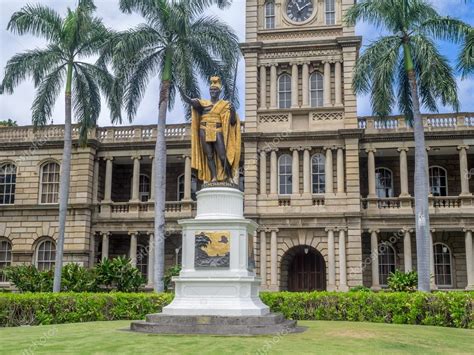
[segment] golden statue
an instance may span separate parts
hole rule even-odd
[[[192,168],[196,169],[198,173],[198,179],[205,182],[216,182],[231,181],[239,168],[241,149],[241,131],[239,118],[232,104],[228,101],[220,99],[222,88],[221,78],[217,77],[212,77],[210,87],[210,100],[200,99],[191,99],[181,93],[185,101],[191,105],[192,111],[191,139],[192,141]]]

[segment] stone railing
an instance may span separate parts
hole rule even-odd
[[[415,205],[414,198],[410,197],[406,198],[361,198],[361,207],[363,210],[378,209],[382,210],[393,209],[401,209],[405,208],[414,209]],[[472,196],[463,197],[457,196],[449,196],[437,197],[429,196],[429,207],[438,210],[454,209],[473,205],[474,199]]]
[[[103,202],[97,205],[96,212],[101,219],[114,218],[141,217],[149,219],[152,219],[154,214],[154,202],[141,202],[137,203],[131,202],[115,202],[109,203]],[[167,201],[165,205],[165,212],[167,217],[191,217],[196,208],[196,202]]]
[[[447,130],[470,129],[474,129],[474,113],[451,113],[447,114],[430,114],[422,115],[424,127],[427,131],[436,130]],[[377,132],[383,131],[386,132],[411,131],[413,128],[411,122],[407,121],[404,116],[390,116],[386,118],[380,118],[370,116],[372,117],[360,117],[358,120],[359,128],[366,130],[368,132],[372,131]]]

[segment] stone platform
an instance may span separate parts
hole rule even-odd
[[[246,336],[251,335],[267,335],[293,333],[297,330],[296,325],[296,321],[291,320],[287,320],[280,314],[273,313],[262,316],[244,316],[240,317],[214,316],[179,316],[160,314],[146,315],[146,321],[136,321],[131,323],[131,330],[144,333],[165,334],[201,334],[224,335]]]

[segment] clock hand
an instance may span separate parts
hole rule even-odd
[[[298,10],[301,11],[310,5],[310,3],[306,3],[306,5],[305,5],[300,9]]]

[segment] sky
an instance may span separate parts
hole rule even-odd
[[[77,0],[0,0],[0,81],[3,77],[5,66],[9,58],[18,53],[30,49],[44,47],[45,43],[42,39],[29,35],[17,36],[6,30],[9,19],[14,12],[19,10],[28,3],[40,3],[52,7],[63,16],[68,7],[74,7]],[[0,95],[0,120],[12,119],[21,125],[31,124],[31,113],[30,108],[34,98],[35,90],[31,80],[26,80],[16,88],[13,95]],[[143,19],[139,15],[131,14],[123,14],[119,9],[117,0],[96,0],[97,16],[101,17],[106,25],[117,30],[124,30],[142,23]],[[245,39],[245,0],[234,0],[232,6],[223,11],[216,8],[209,9],[208,14],[217,16],[233,28],[243,43]],[[159,82],[155,79],[150,82],[137,114],[134,124],[154,124],[157,120],[157,105],[159,89]],[[474,25],[474,0],[467,4],[462,0],[430,0],[437,8],[440,14],[448,16],[456,17]],[[459,95],[462,111],[474,111],[474,76],[464,80],[458,79]],[[363,46],[380,37],[380,32],[369,24],[361,23],[356,28],[357,35],[363,36]],[[185,121],[184,109],[181,102],[177,100],[174,108],[168,115],[168,123],[180,123]],[[241,106],[239,110],[242,116],[243,111],[245,90],[244,83],[244,74],[245,66],[243,59],[239,65],[238,82],[239,94]],[[53,123],[59,124],[64,122],[64,98],[58,97],[53,115]],[[367,96],[358,96],[358,115],[371,115],[370,102]],[[457,47],[443,42],[439,42],[439,49],[454,63],[457,52]],[[109,112],[104,102],[99,121],[99,126],[105,126],[110,125]],[[440,112],[449,112],[449,108],[440,107]],[[203,85],[201,92],[205,93],[206,89]]]

